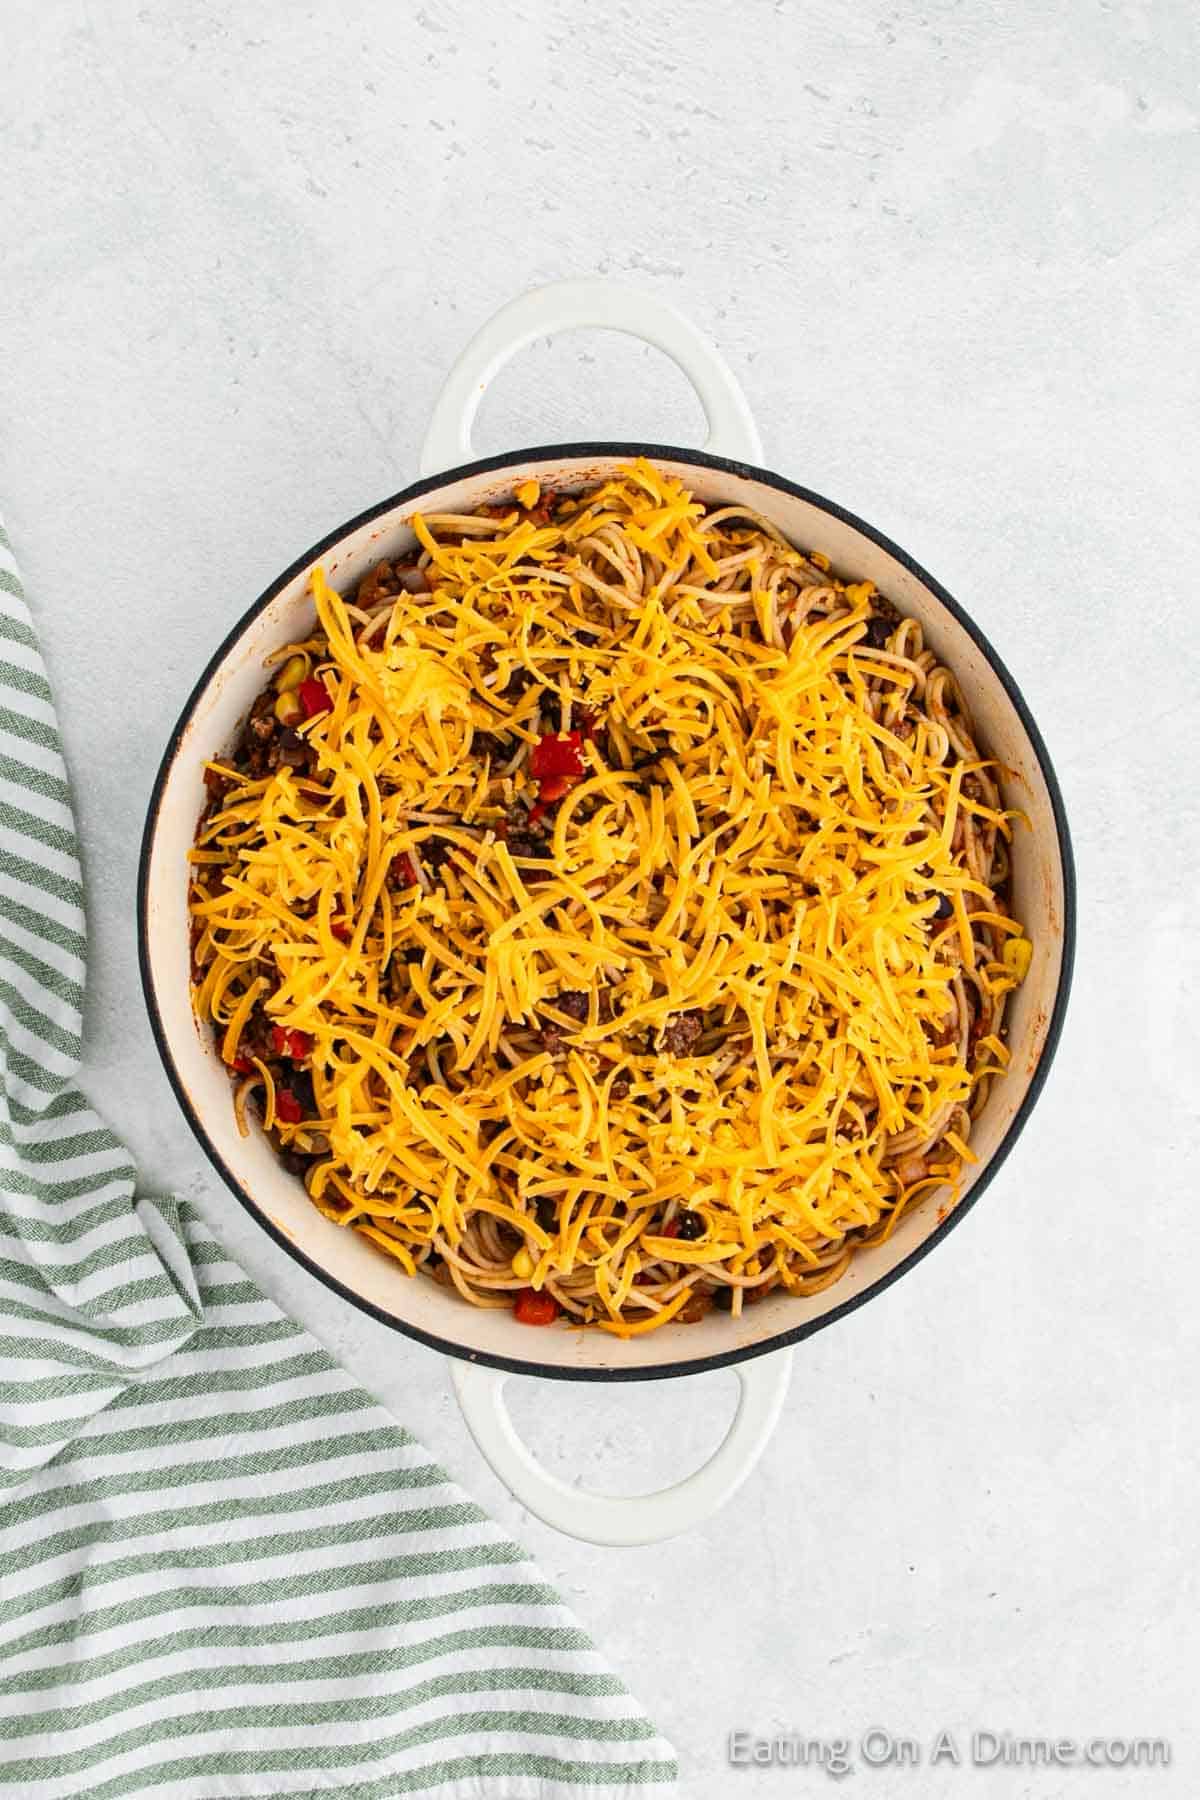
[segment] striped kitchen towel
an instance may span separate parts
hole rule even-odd
[[[673,1754],[528,1559],[320,1346],[257,1290],[185,1204],[136,1197],[129,1155],[71,1084],[79,1062],[85,955],[83,897],[70,799],[50,689],[7,539],[0,529],[0,1792],[51,1800],[73,1797],[355,1796],[538,1797],[669,1792],[676,1776]]]

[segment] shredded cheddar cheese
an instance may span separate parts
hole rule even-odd
[[[840,584],[818,552],[806,557],[747,514],[710,511],[662,471],[640,461],[594,492],[552,507],[532,481],[502,517],[414,517],[419,579],[347,600],[314,568],[315,629],[283,654],[277,689],[305,708],[294,763],[220,760],[192,862],[196,1011],[217,1028],[224,1061],[247,1068],[242,1038],[266,1025],[301,1035],[311,1095],[293,1102],[288,1063],[262,1064],[267,1119],[281,1143],[308,1157],[313,1201],[413,1270],[438,1265],[470,1300],[505,1305],[523,1288],[551,1294],[568,1315],[625,1335],[652,1330],[725,1289],[733,1306],[776,1285],[804,1293],[838,1278],[854,1244],[884,1236],[920,1194],[961,1171],[979,1086],[1003,1067],[1002,996],[1026,974],[1034,950],[996,892],[1011,821],[954,694],[913,624],[882,612],[872,583]]]

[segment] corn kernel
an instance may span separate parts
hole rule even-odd
[[[533,1261],[529,1251],[526,1247],[522,1247],[513,1257],[511,1266],[514,1274],[524,1280],[528,1280],[533,1274]]]
[[[535,479],[530,479],[518,485],[515,491],[515,497],[521,506],[528,509],[536,505],[540,497],[541,490],[539,481]]]
[[[277,675],[275,685],[280,693],[290,692],[298,688],[309,672],[309,659],[304,653],[297,653],[286,660]]]
[[[1003,962],[1018,983],[1022,982],[1028,974],[1031,963],[1033,947],[1031,941],[1022,935],[1008,939],[1003,950]]]
[[[291,691],[283,691],[278,696],[274,708],[277,719],[286,726],[294,726],[304,717],[304,710],[296,694]]]

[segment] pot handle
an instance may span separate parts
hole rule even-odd
[[[485,389],[513,355],[540,337],[587,327],[621,331],[653,344],[670,356],[692,383],[702,403],[710,431],[704,448],[738,461],[761,464],[764,455],[757,428],[737,380],[710,341],[669,303],[638,289],[600,279],[572,279],[537,287],[509,302],[483,325],[453,365],[434,407],[421,455],[421,474],[432,474],[472,460],[471,429]]]
[[[453,1358],[450,1365],[459,1404],[475,1442],[497,1476],[529,1511],[561,1532],[593,1544],[624,1547],[662,1541],[696,1527],[718,1510],[753,1470],[777,1422],[791,1376],[790,1348],[734,1366],[740,1389],[736,1411],[725,1438],[707,1462],[679,1483],[646,1495],[627,1497],[606,1496],[573,1486],[542,1466],[518,1437],[502,1392],[508,1373]]]

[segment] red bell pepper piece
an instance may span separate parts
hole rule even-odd
[[[392,869],[403,884],[410,887],[417,885],[417,874],[411,858],[407,852],[401,852],[392,861]]]
[[[513,1309],[517,1321],[526,1325],[543,1326],[554,1322],[559,1315],[560,1308],[552,1295],[532,1289],[525,1289],[519,1293]]]
[[[530,823],[536,823],[552,805],[563,799],[573,785],[586,774],[586,770],[582,755],[582,736],[579,730],[560,735],[548,734],[540,738],[530,757],[530,772],[538,784],[538,798],[530,812]]]
[[[577,778],[566,775],[552,775],[541,780],[539,784],[539,800],[543,806],[559,801],[567,794]]]
[[[586,771],[581,752],[582,738],[580,731],[571,731],[561,735],[548,734],[541,737],[532,752],[530,759],[530,774],[541,783],[546,777],[572,777],[578,780]]]
[[[293,1060],[303,1060],[309,1056],[312,1049],[312,1038],[304,1031],[287,1029],[275,1024],[272,1028],[272,1040],[275,1053],[280,1056],[285,1056]]]
[[[350,925],[343,915],[338,914],[330,920],[330,927],[332,934],[342,942],[350,943],[352,936],[352,930]]]
[[[317,677],[308,677],[299,684],[298,695],[306,720],[315,717],[332,709],[333,700],[325,683]]]
[[[294,1125],[300,1123],[303,1117],[303,1111],[300,1101],[290,1089],[278,1088],[275,1097],[275,1116],[281,1122]]]

